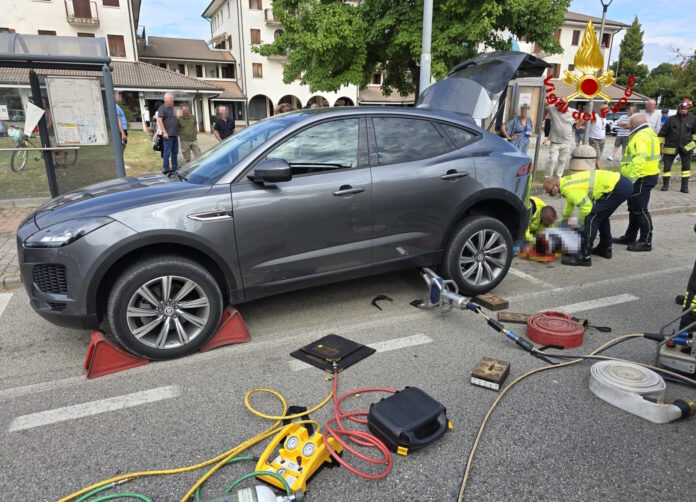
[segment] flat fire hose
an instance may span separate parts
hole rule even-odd
[[[632,363],[613,361],[602,361],[596,363],[592,366],[589,381],[589,388],[596,396],[614,406],[654,423],[667,423],[690,416],[693,412],[693,402],[684,398],[680,398],[671,403],[664,403],[666,385],[662,377],[654,371]]]

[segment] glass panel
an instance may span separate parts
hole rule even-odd
[[[445,131],[453,142],[457,148],[461,148],[467,145],[475,136],[473,133],[461,128],[454,126],[444,124],[440,124]]]
[[[302,174],[354,167],[357,166],[358,150],[358,119],[344,119],[323,123],[315,126],[298,134],[281,145],[269,154],[267,158],[282,159],[293,167],[293,174]]]
[[[418,120],[402,118],[382,118],[378,117],[373,119],[377,144],[378,161],[381,165],[402,163],[415,161],[438,156],[446,151],[444,139],[430,122],[423,120]]]

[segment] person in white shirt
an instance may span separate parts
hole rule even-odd
[[[656,110],[656,102],[653,98],[646,102],[646,110],[642,113],[646,116],[646,120],[649,126],[654,132],[659,133],[661,126],[661,112]]]
[[[573,131],[572,127],[574,122],[573,113],[578,111],[570,108],[563,113],[559,111],[556,107],[548,105],[547,109],[550,122],[550,129],[548,137],[550,141],[549,156],[546,171],[546,177],[555,175],[561,177],[564,172],[570,156],[571,149],[573,145]]]
[[[595,149],[596,153],[596,159],[595,164],[597,169],[601,169],[601,156],[605,146],[606,130],[606,119],[605,117],[609,110],[608,104],[604,104],[596,114],[596,120],[593,120],[590,124],[589,141],[589,145]],[[604,117],[600,114],[604,112]]]
[[[612,161],[616,155],[619,148],[622,148],[622,154],[627,149],[629,135],[631,134],[630,121],[631,116],[635,113],[635,107],[631,106],[628,110],[627,114],[623,116],[616,121],[616,125],[619,127],[616,137],[613,153],[607,157],[609,161]]]

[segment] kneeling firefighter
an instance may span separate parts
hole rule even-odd
[[[633,191],[633,185],[629,179],[615,172],[601,170],[589,169],[565,176],[561,178],[554,176],[546,178],[544,182],[544,188],[550,195],[554,196],[560,193],[566,200],[566,204],[561,223],[567,222],[576,206],[579,210],[579,221],[584,229],[583,240],[579,256],[563,256],[562,264],[570,265],[591,266],[592,262],[591,255],[595,254],[608,259],[612,256],[611,246],[612,240],[609,218],[618,207],[630,197]],[[600,239],[598,246],[593,249],[594,239],[599,231]]]
[[[531,207],[530,210],[530,219],[529,226],[526,233],[526,240],[529,245],[533,245],[535,243],[537,236],[543,232],[547,228],[552,227],[557,217],[556,211],[553,207],[548,205],[538,197],[530,196],[529,198]]]
[[[684,99],[679,105],[677,114],[669,117],[662,127],[659,133],[660,140],[663,144],[662,148],[663,160],[663,184],[662,191],[668,191],[672,165],[677,155],[681,158],[682,167],[681,178],[681,192],[688,193],[688,181],[690,177],[690,159],[691,153],[696,147],[696,116],[689,113],[693,105],[691,99]]]

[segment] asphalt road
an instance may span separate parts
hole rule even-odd
[[[251,331],[253,341],[171,362],[157,363],[89,381],[80,375],[89,333],[54,328],[32,312],[23,291],[0,294],[0,492],[3,500],[53,500],[99,480],[130,471],[188,465],[217,455],[264,429],[269,423],[248,413],[243,404],[244,393],[255,387],[270,387],[284,394],[291,404],[314,405],[330,392],[330,384],[317,369],[299,369],[288,353],[328,333],[336,333],[383,349],[341,374],[339,392],[367,386],[420,387],[445,405],[455,428],[430,447],[405,457],[395,456],[392,473],[382,481],[363,481],[343,469],[324,469],[310,482],[306,500],[313,501],[443,501],[456,500],[467,457],[481,421],[497,393],[469,385],[469,374],[482,355],[510,361],[512,378],[541,364],[488,327],[479,317],[467,312],[436,313],[417,310],[408,303],[426,293],[416,270],[278,296],[239,307]],[[596,398],[587,387],[589,363],[535,375],[509,392],[491,418],[476,457],[465,500],[692,500],[696,477],[693,448],[696,443],[696,419],[658,426],[619,410]],[[494,293],[510,300],[510,310],[527,312],[564,306],[600,325],[612,326],[613,334],[588,330],[581,350],[587,352],[619,334],[654,330],[679,311],[672,298],[683,290],[695,259],[694,213],[655,217],[655,250],[637,255],[615,247],[612,261],[597,258],[590,269],[514,261],[514,270]],[[116,489],[141,491],[156,500],[178,500],[197,479],[201,472],[137,480]],[[61,417],[56,409],[131,394],[150,402],[96,414],[38,425]],[[609,351],[612,355],[653,363],[655,342],[633,339]],[[250,464],[227,466],[204,486],[203,498],[216,496],[234,479],[253,468]],[[696,390],[668,383],[668,399],[684,395],[696,400]],[[365,409],[375,396],[363,395],[347,404],[349,409]],[[382,302],[382,312],[369,305],[376,294],[388,294],[395,302]],[[276,403],[262,396],[253,402],[271,413],[279,411]],[[322,422],[330,416],[329,406],[312,417]],[[626,220],[615,221],[615,233],[620,235]],[[259,445],[250,451],[258,455],[263,449]]]

